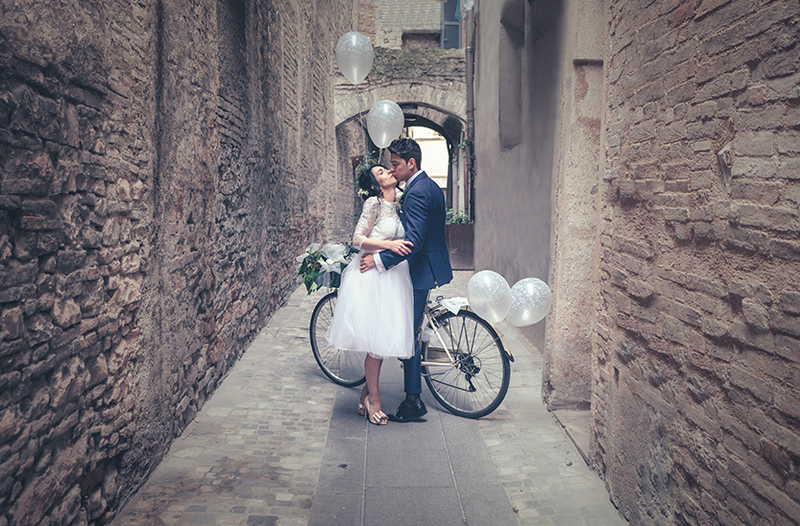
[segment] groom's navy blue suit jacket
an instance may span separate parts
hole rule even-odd
[[[403,260],[408,259],[411,279],[415,290],[429,290],[449,283],[453,276],[450,264],[445,233],[446,212],[444,196],[441,188],[423,171],[406,188],[399,214],[406,233],[405,238],[413,243],[412,252],[406,256],[401,256],[389,250],[385,250],[380,253],[380,258],[384,268],[388,270]]]

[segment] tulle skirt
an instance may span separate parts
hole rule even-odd
[[[374,268],[364,273],[359,270],[361,253],[350,262],[342,274],[342,279],[338,294],[338,299],[331,324],[326,334],[329,344],[338,348],[367,353],[377,357],[387,357],[410,358],[413,353],[413,290],[407,260],[383,273]]]

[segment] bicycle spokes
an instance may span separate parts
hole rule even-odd
[[[508,389],[510,368],[501,340],[489,323],[470,311],[463,310],[454,315],[450,311],[437,314],[431,325],[436,333],[424,347],[423,375],[433,395],[442,405],[455,414],[475,418],[488,414],[500,404]]]

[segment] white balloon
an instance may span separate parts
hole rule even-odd
[[[526,278],[517,282],[511,289],[511,307],[508,313],[507,320],[512,326],[519,327],[531,325],[543,319],[549,311],[552,300],[552,293],[547,284],[536,278]]]
[[[381,148],[387,147],[393,140],[398,138],[402,132],[405,121],[402,110],[395,102],[387,100],[383,100],[373,105],[367,116],[367,127],[370,137],[375,145]]]
[[[471,277],[467,285],[467,296],[470,307],[479,315],[490,322],[495,323],[502,321],[508,313],[511,306],[511,297],[510,288],[506,280],[499,274],[490,270],[485,270],[477,273]]]
[[[364,80],[369,73],[372,67],[374,58],[374,50],[372,45],[367,37],[357,32],[348,32],[339,39],[335,51],[337,65],[344,76],[353,84],[357,84]]]

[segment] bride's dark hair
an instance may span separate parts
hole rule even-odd
[[[361,172],[358,183],[360,188],[366,192],[366,195],[362,195],[363,199],[365,200],[373,196],[382,197],[383,194],[379,184],[375,176],[372,172],[372,169],[376,167],[381,167],[385,169],[382,164],[373,164]]]

